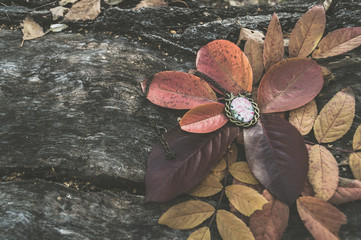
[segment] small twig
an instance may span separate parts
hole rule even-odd
[[[339,168],[341,166],[348,166],[349,164],[349,160],[345,160],[343,161],[342,161],[339,163],[338,164]]]

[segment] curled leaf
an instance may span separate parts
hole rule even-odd
[[[253,84],[254,84],[258,83],[261,78],[263,74],[264,69],[263,62],[262,48],[262,44],[253,39],[249,39],[246,43],[244,48],[244,52],[248,59],[252,68],[253,76]]]
[[[301,107],[315,98],[322,88],[323,84],[323,80],[322,71],[319,65],[314,61],[310,59],[296,58],[292,58],[283,61],[275,65],[264,74],[258,89],[258,100],[257,102],[261,112],[266,113],[278,112],[292,110]]]
[[[188,238],[187,240],[211,240],[211,238],[210,231],[208,227],[204,227],[200,228],[192,233],[191,234]]]
[[[283,59],[284,55],[284,43],[282,31],[279,19],[276,13],[274,13],[268,27],[264,42],[263,57],[264,66],[265,70],[267,70],[273,65],[279,62]]]
[[[249,167],[248,163],[244,161],[240,162],[236,162],[230,165],[228,170],[232,175],[235,178],[239,181],[246,183],[255,185],[258,184],[259,184],[257,180],[254,176]]]
[[[331,152],[324,147],[320,145],[313,145],[309,153],[309,174],[308,172],[309,181],[315,193],[315,197],[322,199],[326,201],[331,198],[335,191],[337,187],[338,183],[338,172],[339,174],[337,163]]]
[[[252,88],[252,70],[246,55],[242,52],[238,46],[233,43],[226,40],[215,40],[202,47],[197,54],[196,62],[197,70],[207,75],[213,79],[222,87],[228,91],[236,94],[244,91],[251,92]]]
[[[348,87],[337,93],[322,109],[320,113],[316,119],[314,126],[314,133],[316,138],[319,143],[327,143],[335,141],[342,137],[350,128],[352,124],[355,113],[355,98],[352,89]]]
[[[326,16],[324,6],[316,5],[305,13],[298,21],[295,26],[291,33],[289,43],[289,51],[290,57],[307,57],[315,48],[323,35],[326,23]]]
[[[221,103],[206,103],[193,108],[186,113],[182,118],[179,123],[182,130],[189,132],[198,133],[207,133],[212,132],[220,128],[226,124],[229,120],[225,114],[225,105]]]
[[[271,195],[267,190],[264,190],[263,195],[268,202],[263,206],[262,210],[258,210],[250,216],[250,222],[249,226],[256,240],[260,240],[269,239],[276,240],[281,239],[282,236],[287,227],[288,223],[289,213],[289,209],[288,205],[287,205]]]
[[[356,130],[353,137],[353,149],[354,151],[361,150],[361,124]]]
[[[214,195],[222,190],[223,187],[218,178],[211,174],[209,175],[208,175],[206,179],[199,184],[197,185],[188,192],[189,195],[197,197],[208,197]]]
[[[296,127],[301,134],[302,135],[306,135],[311,131],[314,124],[314,122],[317,116],[317,106],[314,100],[312,100],[312,101],[301,107],[292,111],[290,111],[289,116],[289,121],[292,125]]]
[[[239,239],[250,240],[254,240],[252,233],[245,223],[233,214],[227,211],[223,210],[218,210],[217,212],[216,219],[217,227],[222,239],[236,240]]]
[[[208,218],[214,214],[215,208],[211,205],[202,201],[196,200],[191,200],[178,204],[174,206],[169,209],[159,218],[158,223],[169,227],[175,229],[190,229],[196,227]]]
[[[336,208],[329,203],[323,200],[312,197],[306,196],[304,197],[300,197],[297,201],[297,206],[298,212],[307,229],[308,229],[314,238],[318,240],[326,240],[337,239],[338,232],[341,225],[346,223],[346,216]]]
[[[356,179],[361,180],[361,152],[354,152],[350,154],[349,159],[349,164],[352,171],[353,175]]]
[[[354,201],[359,200],[361,199],[361,181],[353,179],[339,178],[339,183],[337,188],[334,194],[330,200],[329,201],[330,203],[335,204],[341,204]]]
[[[316,50],[313,52],[312,57],[315,58],[325,58],[339,55],[347,52],[361,45],[361,27],[350,27],[348,28],[343,28],[335,30],[330,33],[322,39],[318,45]]]
[[[100,12],[100,0],[81,0],[73,5],[65,16],[64,19],[66,21],[80,21],[93,20],[99,16]]]
[[[169,108],[178,109],[189,109],[197,106],[203,104],[217,101],[216,95],[206,82],[197,77],[193,75],[181,72],[171,71],[163,71],[165,72],[160,72],[154,75],[149,86],[147,97],[151,102],[160,106]],[[147,79],[141,83],[143,91],[146,92]]]

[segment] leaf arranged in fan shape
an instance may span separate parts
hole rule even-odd
[[[253,39],[250,39],[246,41],[244,49],[244,52],[248,59],[252,68],[253,76],[253,84],[255,84],[259,82],[263,74],[264,69],[263,60],[262,48],[262,44]]]
[[[256,240],[260,240],[269,239],[276,240],[281,239],[282,236],[287,227],[288,223],[289,213],[289,207],[284,203],[280,201],[271,194],[265,189],[262,195],[263,195],[268,202],[268,203],[264,205],[262,210],[258,210],[250,216],[249,224],[249,228],[250,228]]]
[[[331,152],[324,147],[320,145],[313,145],[309,153],[309,170],[308,175],[309,181],[315,193],[315,197],[322,199],[326,201],[332,197],[336,189],[338,184],[339,172],[337,162],[333,156]]]
[[[169,227],[175,229],[189,229],[194,228],[214,214],[215,208],[211,205],[205,202],[197,200],[188,200],[190,201],[183,202],[174,206],[170,208],[159,218],[158,223]]]
[[[328,201],[331,203],[336,205],[354,201],[359,200],[361,199],[361,181],[352,179],[341,178],[340,177],[338,186],[334,194],[330,200]]]
[[[349,164],[352,171],[353,175],[356,179],[361,180],[361,152],[353,152],[355,153],[351,153],[349,157]]]
[[[190,109],[199,105],[212,102],[216,102],[217,100],[216,94],[214,92],[205,81],[196,76],[186,73],[174,71],[163,71],[165,72],[160,72],[154,75],[149,86],[147,97],[151,102],[157,105],[168,108],[179,109]],[[141,84],[144,93],[146,90],[147,81],[151,80],[144,80]]]
[[[242,161],[240,162],[236,162],[230,165],[228,169],[232,176],[239,181],[246,183],[255,185],[258,184],[259,184],[257,180],[254,176],[249,167],[248,163],[246,161]]]
[[[340,211],[329,203],[323,200],[314,197],[306,196],[304,197],[300,197],[297,201],[297,206],[298,212],[300,216],[306,227],[315,239],[320,240],[328,240],[337,239],[338,232],[341,225],[346,223],[346,216]]]
[[[206,134],[196,134],[183,131],[177,126],[163,135],[170,148],[176,155],[175,159],[168,160],[164,148],[160,142],[154,145],[147,160],[147,167],[145,175],[146,189],[146,202],[160,202],[167,201],[179,195],[188,191],[205,178],[210,171],[215,165],[220,157],[227,149],[230,144],[235,138],[239,132],[239,128],[234,125],[229,124],[214,132]]]
[[[290,57],[307,57],[316,47],[318,43],[322,37],[325,29],[326,21],[326,16],[324,7],[320,5],[316,5],[309,10],[299,19],[291,33],[289,43],[289,51]]]
[[[212,132],[220,128],[226,124],[229,120],[225,114],[225,105],[221,103],[215,103],[209,103],[203,104],[193,108],[186,113],[182,118],[179,123],[181,129],[188,132],[197,133],[207,133]]]
[[[192,196],[199,197],[208,197],[216,194],[222,190],[223,186],[220,182],[218,178],[211,174],[207,176],[206,179],[199,184],[197,185],[188,192],[186,193]]]
[[[211,238],[210,231],[208,227],[203,227],[199,229],[198,229],[192,233],[191,234],[187,239],[188,240],[211,240]]]
[[[314,100],[312,100],[312,101],[301,107],[292,111],[290,111],[289,116],[289,122],[298,129],[299,132],[304,136],[308,134],[311,131],[318,113],[317,110],[317,106]]]
[[[323,38],[319,43],[316,49],[311,56],[314,58],[325,58],[339,55],[345,53],[354,49],[361,45],[361,27],[350,27],[348,28],[343,28],[335,30],[330,33]]]
[[[240,219],[230,212],[229,212],[225,210],[218,210],[216,216],[216,221],[218,230],[223,240],[236,240],[240,239],[245,240],[254,240],[252,233],[245,223]]]
[[[295,127],[294,127],[287,121],[276,115],[261,115],[260,119],[256,125],[252,127],[243,129],[245,142],[245,152],[250,167],[257,180],[269,191],[279,199],[289,205],[293,203],[302,191],[307,178],[308,166],[308,153],[302,136]]]
[[[355,115],[355,97],[352,89],[348,87],[337,93],[322,109],[316,119],[314,126],[314,131],[315,137],[319,143],[327,143],[336,141],[347,133],[351,126]]]
[[[263,205],[267,203],[268,201],[260,194],[255,190],[246,186],[242,185],[238,185],[232,184],[234,185],[230,185],[225,188],[225,192],[231,204],[241,213],[247,216],[250,216],[254,211],[262,209]]]
[[[197,53],[196,64],[197,70],[207,75],[217,82],[222,87],[228,91],[237,94],[243,91],[251,92],[252,88],[252,69],[247,58],[238,46],[231,42],[226,40],[215,40],[202,47]]]
[[[356,130],[353,137],[353,149],[354,151],[361,150],[361,124]]]
[[[314,60],[303,58],[290,58],[275,65],[266,72],[261,81],[258,90],[258,98],[257,102],[261,112],[266,113],[279,112],[292,110],[301,107],[315,98],[322,88],[323,84],[323,80],[322,71],[319,65]]]
[[[267,70],[273,65],[283,60],[284,54],[284,43],[282,29],[280,24],[279,19],[276,13],[274,13],[269,24],[265,38],[264,42],[263,55],[263,61],[265,70]]]

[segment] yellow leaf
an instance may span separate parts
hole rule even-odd
[[[159,219],[157,223],[162,224],[174,229],[190,229],[196,227],[208,218],[215,212],[215,208],[211,205],[202,201],[196,200],[191,200],[176,205],[167,210]]]
[[[361,152],[353,152],[355,153],[351,153],[349,159],[349,164],[352,171],[353,175],[356,179],[361,180]]]
[[[257,210],[261,210],[264,204],[268,202],[264,197],[255,190],[249,187],[242,185],[236,185],[234,184],[226,187],[225,192],[231,204],[241,213],[247,216],[250,216],[253,212]]]
[[[327,143],[335,141],[343,136],[350,128],[352,124],[355,113],[355,98],[352,89],[348,87],[339,92],[325,105],[316,119],[314,126],[314,133],[316,138],[319,143]]]
[[[226,169],[226,163],[223,157],[221,157],[221,158],[217,164],[210,170],[215,171],[224,171],[222,170]]]
[[[30,17],[27,17],[22,24],[23,40],[29,40],[38,38],[44,36],[43,28],[38,24]]]
[[[195,231],[189,236],[187,240],[211,240],[211,238],[210,231],[208,227],[203,227]]]
[[[289,121],[292,125],[296,127],[301,134],[302,135],[307,135],[311,130],[317,116],[317,108],[316,104],[314,100],[312,100],[312,101],[305,105],[299,108],[289,112]]]
[[[67,21],[79,21],[94,20],[100,13],[100,7],[101,5],[100,0],[81,0],[73,5],[67,14],[65,15],[64,20]]]
[[[244,161],[240,162],[236,162],[231,165],[230,164],[229,171],[232,175],[235,178],[239,181],[246,183],[255,185],[258,184],[259,184],[257,180],[254,176],[249,167],[248,163]]]
[[[223,187],[223,186],[218,179],[218,178],[213,175],[209,174],[206,179],[202,182],[189,191],[188,194],[192,196],[199,197],[206,197],[211,196],[221,191]]]
[[[213,171],[209,174],[213,176],[214,176],[220,181],[225,177],[226,173],[226,169],[225,169],[221,171]]]
[[[315,145],[310,148],[309,154],[309,170],[308,175],[309,181],[315,193],[315,197],[322,199],[326,201],[332,197],[338,185],[339,173],[337,162],[333,156],[331,152],[324,147],[320,145]]]
[[[250,230],[243,221],[230,212],[223,210],[218,210],[217,212],[216,219],[217,227],[222,239],[227,240],[240,240],[238,239],[247,240],[254,240],[254,238]]]
[[[354,151],[361,150],[361,124],[356,130],[354,134],[353,141],[353,149]]]

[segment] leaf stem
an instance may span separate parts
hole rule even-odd
[[[328,149],[330,149],[341,152],[348,153],[352,153],[355,151],[351,150],[346,150],[332,147],[328,146],[323,146],[326,147]],[[305,143],[313,145],[315,145],[319,143],[315,143],[310,141],[305,140],[304,139]]]

